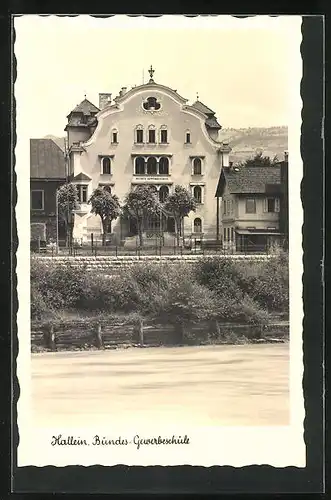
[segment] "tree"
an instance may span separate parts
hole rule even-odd
[[[148,217],[157,213],[160,207],[156,192],[151,186],[139,186],[127,194],[123,209],[124,213],[136,220],[140,246],[143,247],[143,238],[144,224]]]
[[[249,158],[246,160],[238,163],[237,166],[240,167],[272,167],[276,165],[279,161],[277,155],[272,159],[268,156],[263,156],[263,151],[259,151],[254,157]]]
[[[72,221],[73,215],[73,211],[79,208],[78,199],[78,194],[77,189],[75,184],[68,183],[61,186],[57,191],[57,199],[59,215],[61,216],[64,221],[65,225],[67,245],[69,247],[72,240],[73,226]]]
[[[119,200],[117,196],[113,194],[105,188],[96,188],[92,194],[88,202],[91,206],[91,212],[95,214],[100,216],[103,230],[102,241],[104,247],[106,243],[106,239],[107,227],[109,223],[114,220],[120,215],[121,211]]]
[[[188,216],[190,212],[196,210],[196,203],[192,195],[188,190],[181,186],[177,185],[175,188],[174,192],[167,197],[163,205],[163,211],[168,215],[174,217],[175,223],[176,232],[177,240],[177,246],[179,246],[180,238],[180,230],[184,217]]]

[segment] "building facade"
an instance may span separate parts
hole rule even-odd
[[[234,251],[264,251],[275,243],[285,245],[288,238],[288,163],[287,159],[272,167],[236,167],[230,166],[223,169],[220,178],[216,193],[220,205],[221,219],[221,234],[224,248]]]
[[[64,151],[51,139],[30,139],[30,223],[43,223],[46,227],[46,239],[56,239],[57,234],[56,195],[56,191],[62,184],[66,182],[66,173]],[[65,238],[65,232],[63,224],[59,220],[59,238]]]
[[[184,235],[200,234],[205,238],[215,238],[217,230],[217,202],[215,192],[222,168],[229,165],[230,146],[217,140],[220,127],[213,111],[197,100],[192,106],[172,88],[154,82],[152,67],[149,82],[131,89],[122,88],[118,96],[113,101],[110,93],[99,94],[99,109],[86,99],[69,114],[66,127],[68,146],[68,167],[70,181],[77,185],[80,207],[74,215],[74,238],[83,242],[89,241],[91,233],[96,237],[101,236],[102,228],[100,217],[93,215],[88,200],[94,190],[102,185],[117,196],[122,204],[128,192],[140,185],[154,186],[162,202],[177,184],[183,186],[191,191],[197,203],[197,210],[184,219]],[[117,218],[108,230],[121,242],[137,232],[133,221]],[[151,218],[146,228],[173,233],[174,225],[171,219],[159,222]]]

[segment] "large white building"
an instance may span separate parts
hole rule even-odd
[[[97,238],[102,232],[101,219],[90,212],[91,207],[87,202],[94,189],[100,186],[106,186],[123,202],[127,193],[138,185],[145,184],[155,186],[162,201],[176,185],[181,185],[191,190],[197,202],[197,210],[184,219],[184,235],[203,234],[204,238],[216,239],[220,232],[220,211],[215,193],[222,168],[229,165],[230,146],[218,141],[218,132],[221,128],[213,111],[198,100],[192,105],[176,91],[153,80],[154,69],[150,68],[150,82],[130,89],[122,88],[115,100],[110,93],[99,94],[99,109],[86,99],[69,113],[66,127],[68,144],[68,163],[70,180],[78,186],[80,206],[74,217],[74,237],[83,241],[88,241],[92,232]],[[118,218],[109,229],[116,239],[122,241],[136,233],[135,222]],[[162,231],[174,232],[173,220],[162,221]],[[158,229],[159,221],[151,218],[147,229]]]

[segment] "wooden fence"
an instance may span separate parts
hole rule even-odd
[[[105,321],[77,321],[71,322],[40,324],[33,322],[31,332],[31,346],[38,346],[53,351],[64,349],[94,347],[100,349],[121,345],[155,346],[176,344],[173,325],[168,324],[152,324],[139,322],[134,324],[119,322],[110,323]],[[198,344],[203,343],[211,336],[219,335],[224,336],[231,333],[240,336],[244,336],[250,339],[261,337],[261,329],[257,326],[232,323],[219,323],[217,328],[214,322],[201,322],[190,327],[189,331],[188,342]],[[289,336],[289,326],[287,321],[271,324],[263,331],[263,336],[270,337],[283,338]]]

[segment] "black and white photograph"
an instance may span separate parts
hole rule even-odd
[[[302,235],[303,213],[300,191],[303,170],[300,150],[302,57],[300,53],[302,17],[284,15],[247,17],[166,15],[158,17],[115,15],[110,17],[25,15],[14,18],[17,75],[15,86],[17,143],[15,150],[18,199],[16,209],[18,239],[17,266],[19,307],[17,315],[19,350],[16,367],[20,388],[17,410],[20,440],[17,453],[18,466],[117,465],[151,465],[241,466],[266,464],[276,467],[305,467],[302,328]]]

